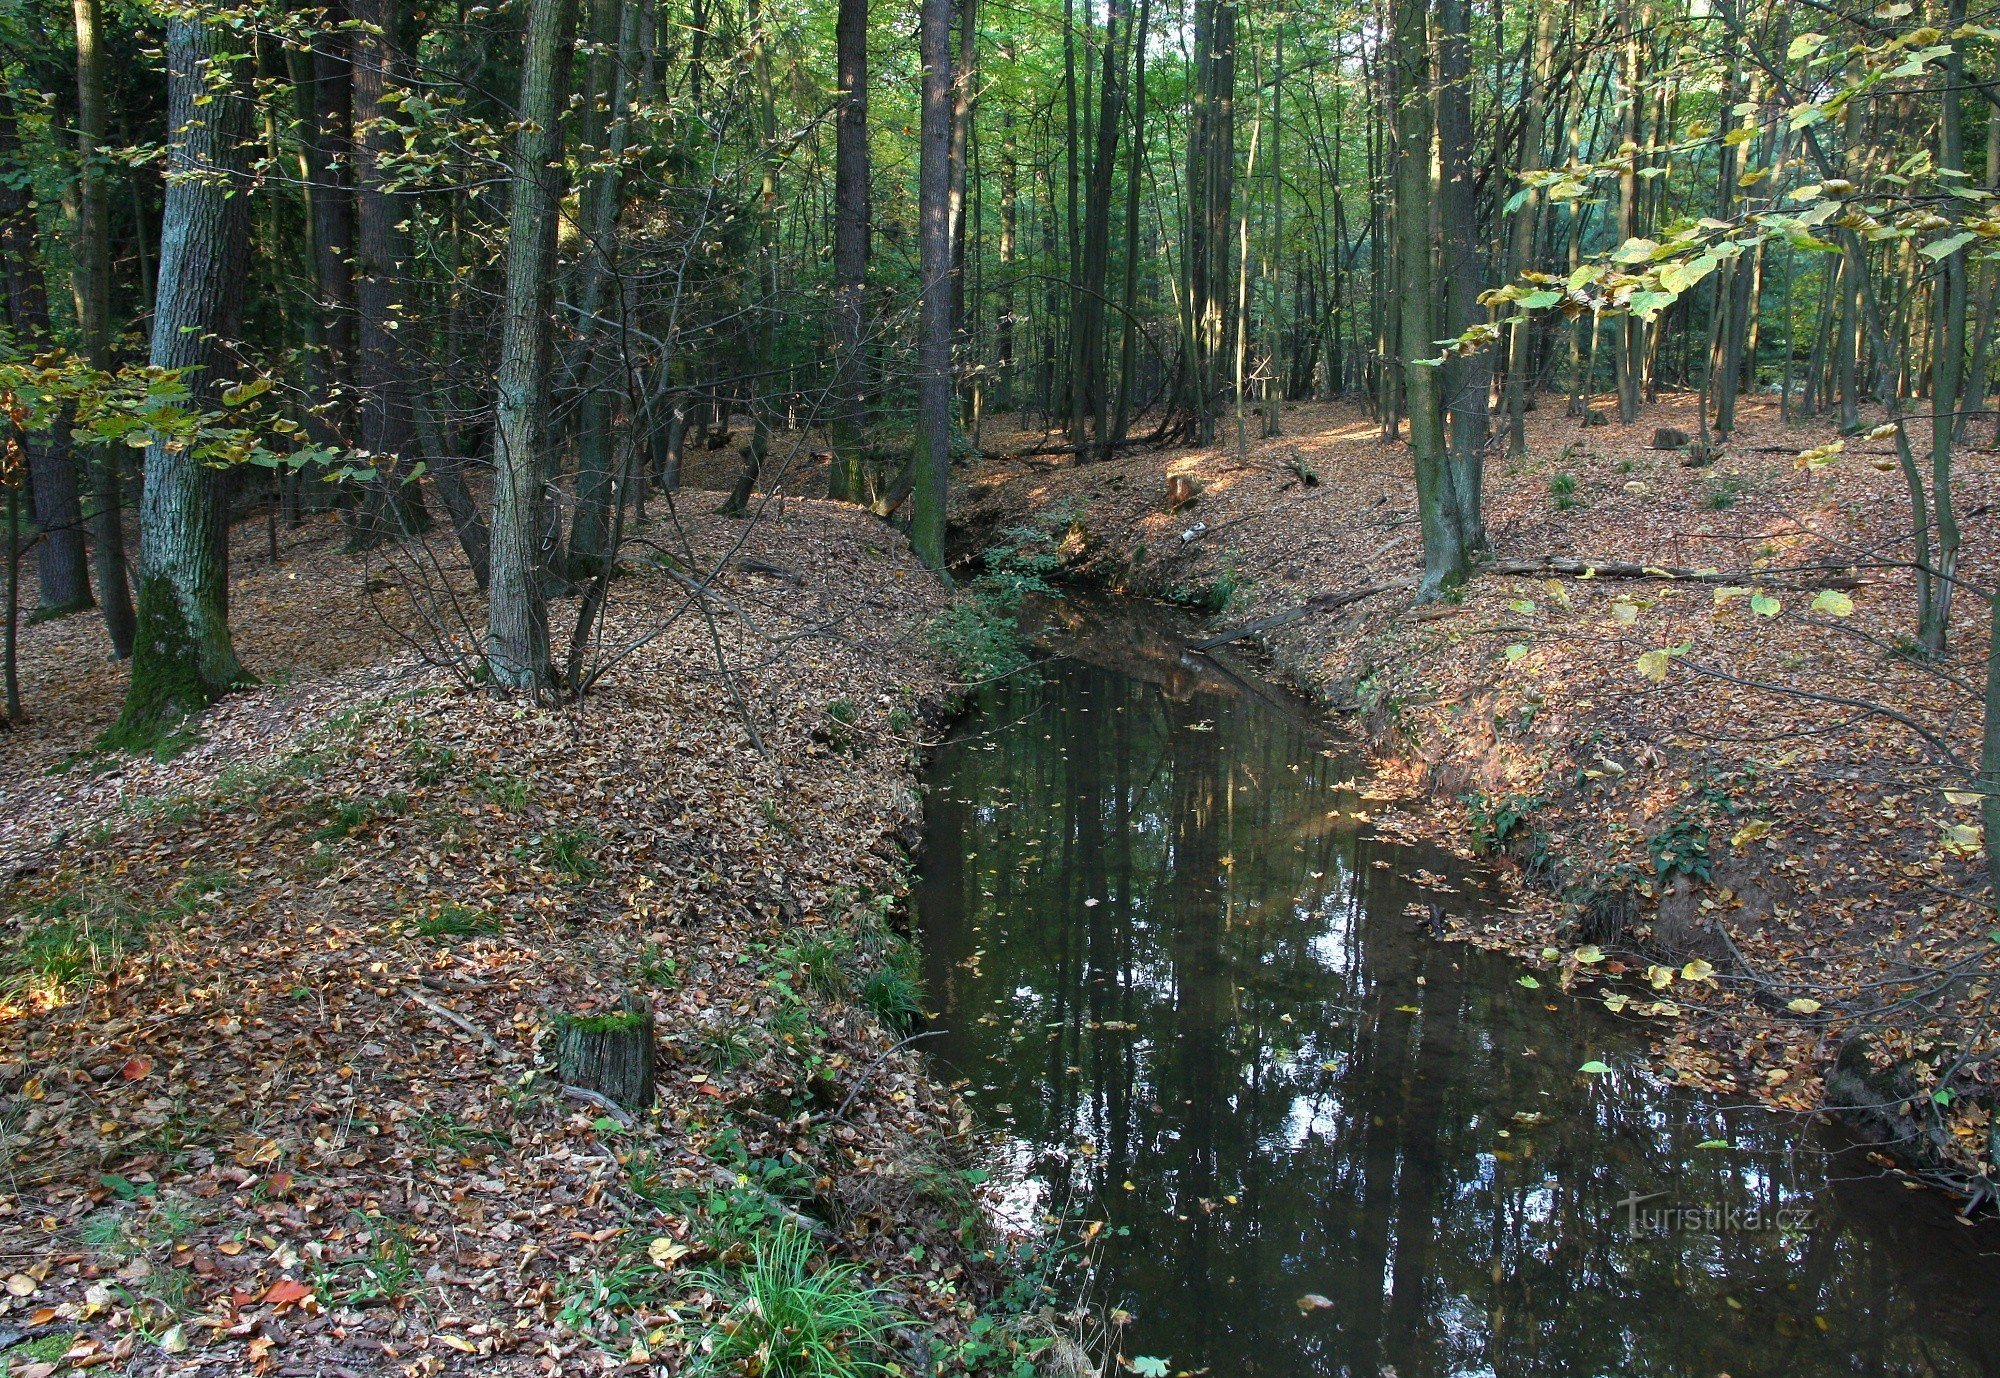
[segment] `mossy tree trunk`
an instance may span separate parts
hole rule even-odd
[[[169,161],[150,363],[158,368],[187,370],[196,405],[213,405],[228,358],[223,346],[239,332],[247,272],[248,198],[243,194],[250,100],[237,75],[241,65],[225,46],[227,30],[196,11],[174,18],[167,24]],[[129,747],[146,744],[174,722],[205,707],[247,678],[231,643],[227,619],[226,512],[222,473],[206,466],[186,448],[155,442],[146,452],[134,658],[124,710],[106,742]]]

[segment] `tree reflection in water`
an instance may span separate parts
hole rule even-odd
[[[1367,805],[1346,785],[1358,763],[1271,688],[1185,654],[1153,625],[1114,611],[1069,609],[1041,683],[995,687],[933,765],[920,896],[931,1000],[949,1032],[933,1046],[1024,1175],[1024,1200],[1076,1199],[1117,1228],[1104,1255],[1112,1296],[1137,1314],[1126,1348],[1220,1374],[1760,1375],[2000,1373],[2000,1244],[1955,1222],[1937,1200],[1909,1197],[1810,1125],[1664,1088],[1643,1074],[1632,1029],[1548,989],[1526,990],[1506,961],[1429,939],[1407,915],[1419,869],[1454,877],[1446,908],[1469,913],[1486,901],[1456,863],[1375,836],[1352,816]],[[1653,1228],[1668,1207],[1739,1213],[1734,1227]],[[1335,1306],[1303,1313],[1303,1294],[1323,1293]],[[1576,1072],[1591,1057],[1613,1065],[1602,1078]]]

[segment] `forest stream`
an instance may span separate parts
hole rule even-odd
[[[1133,1314],[1119,1349],[1143,1371],[1289,1375],[1949,1375],[2000,1374],[2000,1239],[1958,1222],[1942,1198],[1906,1189],[1828,1127],[1678,1090],[1647,1065],[1640,1028],[1496,955],[1432,936],[1430,905],[1468,916],[1506,901],[1460,860],[1376,831],[1361,753],[1299,700],[1236,665],[1183,650],[1171,615],[1145,606],[1054,605],[1039,674],[988,688],[931,765],[920,905],[929,995],[938,1012],[932,1065],[962,1088],[1000,1164],[1006,1206],[1024,1226],[1100,1221],[1091,1300]]]

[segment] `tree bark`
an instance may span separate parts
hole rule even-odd
[[[100,0],[73,0],[76,36],[78,172],[76,237],[72,253],[72,285],[84,356],[96,369],[110,368],[110,284],[108,216],[104,146],[107,125]],[[119,457],[107,447],[98,447],[89,464],[94,509],[94,557],[98,600],[115,657],[127,660],[133,653],[136,621],[127,573]],[[142,292],[146,275],[141,265]]]
[[[65,420],[61,419],[47,432],[23,436],[33,495],[33,514],[41,537],[37,547],[38,611],[42,617],[60,616],[92,605],[75,456]],[[0,254],[4,259],[8,313],[16,341],[33,355],[53,347],[46,285],[41,266],[37,214],[29,191],[32,181],[22,162],[13,100],[0,97],[0,203]]]
[[[1433,134],[1426,0],[1395,0],[1392,44],[1396,78],[1395,220],[1401,362],[1425,558],[1420,600],[1434,599],[1468,576],[1468,535],[1463,527],[1446,456],[1438,368],[1428,357],[1436,332],[1433,314],[1432,176],[1431,151]]]
[[[920,57],[923,73],[919,144],[919,225],[922,290],[918,348],[918,404],[914,457],[910,538],[913,551],[926,566],[942,574],[950,460],[951,396],[950,360],[952,332],[949,272],[951,255],[949,147],[953,88],[950,40],[951,0],[920,0]]]
[[[170,18],[167,28],[169,146],[159,274],[149,362],[154,368],[184,370],[197,405],[213,406],[240,326],[248,258],[247,144],[251,99],[238,74],[240,64],[226,46],[228,30],[198,11]],[[131,676],[121,717],[106,739],[111,746],[148,745],[175,722],[204,708],[248,679],[233,649],[227,619],[227,510],[221,477],[184,446],[161,441],[147,448],[142,501],[136,635]]]
[[[839,0],[836,27],[837,68],[840,91],[837,113],[833,264],[835,283],[835,376],[832,426],[834,457],[829,474],[829,498],[856,502],[862,495],[861,449],[866,429],[865,337],[867,322],[866,278],[870,251],[870,152],[868,144],[868,0]]]
[[[531,0],[528,14],[514,152],[510,174],[511,199],[501,349],[496,375],[495,475],[486,649],[487,670],[496,688],[541,696],[554,687],[546,605],[540,575],[542,491],[552,355],[551,310],[554,282],[556,232],[564,190],[560,114],[565,107],[574,12],[572,0]]]

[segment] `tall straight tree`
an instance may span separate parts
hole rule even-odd
[[[1215,437],[1220,365],[1225,355],[1232,290],[1229,249],[1235,161],[1236,6],[1232,0],[1195,0],[1190,98],[1183,299],[1183,411],[1195,441],[1209,444]]]
[[[45,617],[59,616],[91,606],[75,453],[64,425],[24,438],[38,530],[38,611]],[[6,309],[18,343],[36,354],[54,345],[40,251],[36,207],[29,191],[33,177],[22,164],[13,100],[0,97],[0,212],[0,257],[4,257]]]
[[[110,276],[107,189],[105,70],[100,0],[73,0],[76,47],[78,170],[76,186],[76,230],[71,249],[73,293],[84,355],[96,369],[110,368]],[[122,660],[132,654],[136,622],[127,575],[118,456],[102,450],[89,463],[94,507],[94,553],[98,600],[115,655]]]
[[[1437,208],[1439,223],[1450,231],[1442,237],[1444,336],[1458,336],[1487,316],[1479,299],[1484,286],[1484,268],[1478,237],[1469,23],[1470,0],[1438,0],[1437,160],[1441,177]],[[1486,544],[1480,511],[1484,458],[1490,435],[1491,351],[1485,347],[1449,358],[1439,373],[1448,428],[1448,476],[1468,547],[1475,550]]]
[[[245,192],[251,100],[242,75],[243,56],[231,46],[236,31],[213,12],[192,8],[178,11],[166,22],[168,157],[159,272],[149,361],[157,369],[182,370],[197,405],[216,401],[229,346],[240,330],[248,263],[249,202]],[[207,706],[248,679],[233,648],[227,618],[227,517],[223,477],[183,444],[157,440],[145,452],[133,667],[121,716],[106,743],[129,747],[148,743],[169,725]]]
[[[358,443],[375,460],[376,474],[360,510],[355,536],[368,541],[411,533],[426,521],[416,484],[409,479],[408,458],[414,435],[412,382],[404,352],[399,316],[406,306],[406,277],[410,248],[404,223],[410,211],[407,197],[397,191],[389,161],[395,151],[398,108],[406,91],[402,45],[403,11],[401,0],[350,0],[355,21],[351,63],[354,130],[354,295],[357,329],[353,376],[358,394]]]
[[[1433,599],[1468,576],[1468,539],[1452,481],[1443,422],[1439,369],[1431,355],[1437,334],[1434,316],[1433,228],[1432,91],[1426,0],[1394,0],[1391,46],[1394,66],[1395,142],[1394,212],[1402,372],[1425,561],[1420,598]]]
[[[538,522],[544,512],[542,448],[547,439],[556,235],[564,194],[561,115],[566,103],[574,9],[571,0],[530,0],[512,164],[501,347],[496,373],[493,505],[485,655],[490,680],[498,689],[543,695],[554,689],[546,604],[541,579]]]
[[[950,39],[951,0],[922,0],[920,11],[920,56],[923,72],[919,136],[919,224],[922,295],[919,320],[917,421],[913,459],[910,539],[915,553],[928,567],[942,573],[950,458],[952,321],[951,310],[950,137],[953,91]]]
[[[871,166],[868,139],[868,0],[838,0],[836,51],[839,91],[836,130],[833,263],[835,288],[833,435],[835,455],[829,477],[829,497],[852,502],[861,497],[861,455],[866,417],[865,341],[866,325],[866,279],[870,246],[870,194]]]

